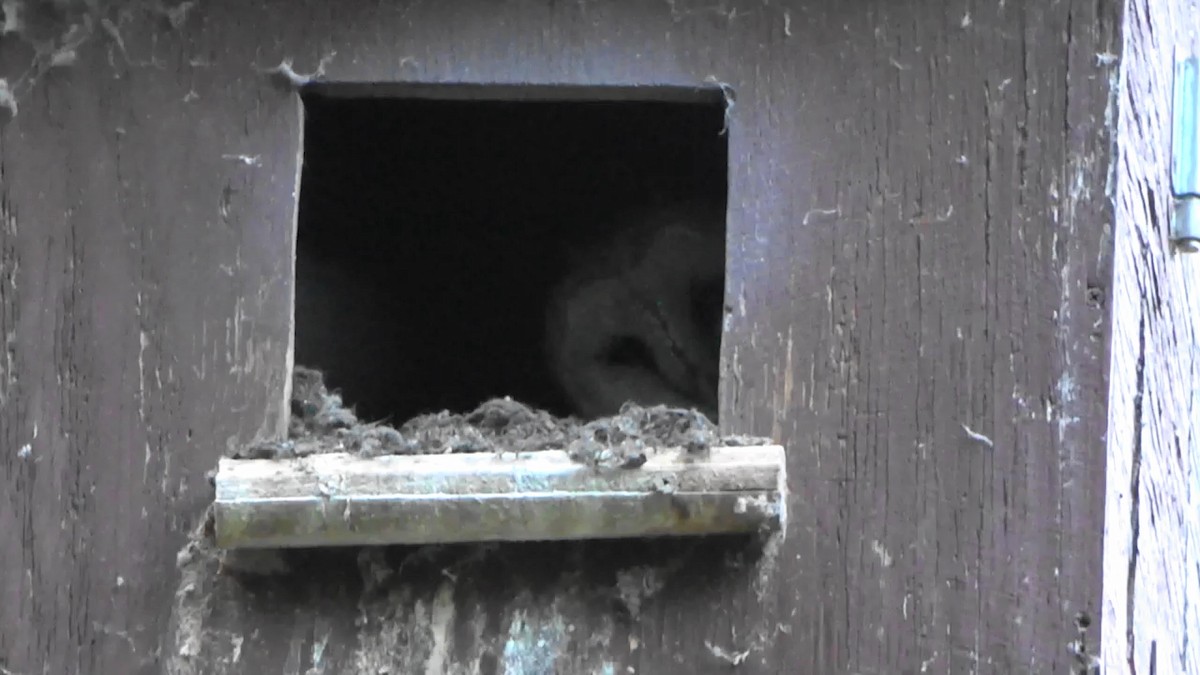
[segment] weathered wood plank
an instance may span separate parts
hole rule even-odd
[[[1064,646],[1075,637],[1074,613],[1098,613],[1104,383],[1104,312],[1088,298],[1107,287],[1109,205],[1103,197],[1109,154],[1105,115],[1113,69],[1096,55],[1113,52],[1118,3],[899,3],[842,3],[837,10],[794,12],[790,53],[802,52],[814,85],[772,91],[772,123],[781,135],[757,142],[733,186],[733,223],[754,222],[739,232],[731,272],[735,297],[746,297],[747,316],[728,340],[734,366],[724,397],[739,421],[788,444],[791,475],[806,481],[791,509],[802,563],[780,574],[781,582],[821,608],[789,623],[796,633],[776,642],[775,663],[803,663],[803,672],[1065,672],[1074,659]],[[762,201],[737,201],[738,190],[753,192],[760,183],[793,186]],[[753,96],[739,96],[742,128],[751,125]],[[793,79],[796,69],[782,68],[770,78]],[[1095,621],[1086,637],[1095,646],[1098,634]]]
[[[1200,5],[1190,0],[1155,2],[1133,0],[1127,4],[1118,117],[1119,162],[1114,173],[1116,210],[1114,280],[1108,444],[1109,472],[1107,490],[1104,561],[1103,661],[1104,673],[1200,673],[1200,470],[1199,422],[1195,415],[1200,369],[1196,346],[1200,336],[1200,277],[1195,256],[1173,252],[1170,247],[1172,78],[1175,54],[1197,49],[1195,26],[1200,24]]]
[[[291,237],[299,104],[287,96],[260,98],[252,69],[242,79],[228,79],[213,66],[224,58],[248,66],[254,61],[254,40],[225,44],[194,13],[178,33],[163,23],[161,15],[129,6],[129,12],[106,14],[111,33],[96,18],[74,64],[49,71],[32,89],[18,86],[19,112],[0,132],[0,200],[4,205],[0,293],[7,355],[0,420],[0,665],[16,673],[154,673],[162,669],[161,633],[170,618],[174,560],[184,535],[211,498],[204,476],[228,443],[243,443],[281,428],[288,358],[291,261],[286,250]],[[16,83],[34,55],[20,35],[0,37],[0,76]]]
[[[600,539],[658,536],[767,533],[785,528],[786,473],[782,446],[714,447],[701,457],[682,448],[651,450],[639,468],[594,468],[573,459],[564,451],[551,450],[508,456],[485,453],[438,455],[395,455],[364,458],[344,453],[318,454],[296,459],[221,459],[215,478],[214,523],[216,545],[225,548],[249,548]]]
[[[150,13],[116,17],[121,41],[100,29],[75,62],[20,95],[21,113],[1,131],[0,320],[12,349],[1,381],[0,447],[32,450],[0,455],[0,656],[13,672],[629,672],[725,672],[721,652],[741,654],[744,673],[1064,672],[1073,663],[1074,615],[1098,610],[1106,358],[1103,353],[1110,247],[1108,108],[1121,3],[898,3],[876,0],[835,3],[556,3],[523,0],[507,3],[401,3],[215,2],[196,5],[176,32]],[[732,86],[728,316],[721,415],[725,431],[769,435],[788,448],[790,532],[766,552],[705,541],[681,549],[662,545],[510,545],[494,551],[363,551],[360,556],[316,556],[309,569],[252,584],[218,575],[216,563],[172,568],[185,531],[210,497],[203,478],[223,449],[278,430],[288,363],[294,203],[299,142],[299,98],[262,73],[288,57],[304,72],[324,59],[329,80],[698,86],[711,78]],[[0,77],[14,78],[21,46],[5,35]]]

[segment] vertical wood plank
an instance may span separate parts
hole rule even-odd
[[[19,113],[0,133],[0,202],[4,206],[2,303],[7,339],[4,406],[0,407],[0,509],[0,663],[13,672],[161,672],[161,632],[170,615],[176,550],[210,497],[204,474],[227,445],[272,432],[280,425],[288,344],[291,260],[285,248],[290,240],[299,110],[291,96],[253,85],[254,41],[216,39],[227,27],[192,20],[176,33],[153,11],[106,14],[110,32],[97,21],[75,64],[47,72],[32,90],[19,89]],[[4,76],[14,83],[32,55],[5,35]],[[226,59],[246,64],[245,74],[230,80],[211,61]]]
[[[1103,194],[1109,163],[1107,110],[1113,70],[1100,55],[1112,52],[1120,8],[1114,4],[1002,5],[855,4],[835,10],[796,12],[791,32],[818,37],[804,47],[810,85],[771,88],[771,121],[780,135],[761,142],[734,190],[757,183],[789,186],[743,200],[733,222],[745,224],[732,275],[748,310],[731,341],[733,372],[725,400],[756,429],[787,440],[801,517],[795,563],[778,577],[779,589],[802,589],[806,618],[775,643],[775,664],[801,664],[803,672],[1065,672],[1074,659],[1064,646],[1076,637],[1074,613],[1098,614],[1101,492],[1104,474],[1105,314],[1089,297],[1107,290],[1111,209]],[[1094,621],[1086,636],[1094,647],[1099,634]]]
[[[1200,23],[1200,5],[1189,1],[1150,3],[1135,0],[1127,3],[1118,127],[1119,159],[1115,172],[1116,204],[1112,357],[1108,439],[1109,454],[1104,555],[1103,662],[1105,673],[1200,673],[1200,602],[1200,467],[1195,410],[1200,367],[1195,355],[1200,323],[1195,311],[1200,284],[1195,257],[1175,252],[1170,247],[1172,83],[1175,54],[1197,49],[1193,27]]]

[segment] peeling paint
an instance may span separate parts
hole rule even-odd
[[[431,605],[429,622],[431,649],[425,668],[426,675],[438,675],[447,672],[453,649],[453,630],[455,615],[454,592],[454,583],[445,582],[440,585]]]
[[[882,566],[886,568],[891,567],[894,561],[892,556],[883,543],[877,540],[872,542],[872,549],[878,558]]]
[[[568,639],[565,620],[558,612],[552,612],[546,617],[539,617],[524,609],[518,609],[513,614],[508,627],[508,637],[504,645],[503,654],[506,675],[538,675],[555,672],[557,659]]]
[[[1056,422],[1059,443],[1064,443],[1069,427],[1079,422],[1079,417],[1064,412],[1064,410],[1076,402],[1078,391],[1078,387],[1069,372],[1065,372],[1060,376],[1056,388],[1057,399]]]
[[[247,166],[260,166],[261,162],[261,155],[233,154],[222,154],[223,159],[236,161]]]
[[[312,665],[305,675],[324,675],[326,668],[325,653],[332,635],[332,630],[327,620],[318,620],[318,636],[313,642],[310,652],[310,661]]]

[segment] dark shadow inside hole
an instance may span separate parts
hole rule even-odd
[[[295,362],[325,371],[326,380],[362,418],[397,423],[424,412],[469,410],[489,398],[506,395],[563,416],[575,412],[552,378],[543,355],[546,304],[553,285],[569,271],[565,253],[611,228],[620,214],[643,204],[702,197],[725,210],[727,151],[723,108],[718,99],[707,103],[490,101],[334,97],[306,92],[304,161],[299,202]],[[723,285],[699,300],[719,342]]]
[[[654,364],[653,357],[644,341],[630,335],[620,335],[610,341],[602,357],[613,363],[630,367],[653,368]]]

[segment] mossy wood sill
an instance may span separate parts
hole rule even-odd
[[[714,448],[703,456],[692,456],[680,447],[653,450],[640,468],[593,468],[572,460],[563,450],[510,454],[395,455],[365,458],[343,453],[313,455],[297,459],[221,459],[216,477],[215,522],[217,544],[224,548],[247,548],[446,543],[480,541],[564,540],[744,533],[781,528],[785,522],[786,480],[784,449],[776,445]]]

